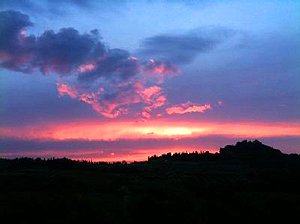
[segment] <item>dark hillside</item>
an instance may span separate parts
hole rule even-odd
[[[257,141],[252,142],[244,141],[232,146],[227,146],[221,149],[220,153],[212,154],[207,152],[181,153],[149,157],[148,162],[132,163],[99,163],[81,162],[64,159],[55,159],[47,160],[26,158],[10,160],[0,159],[0,223],[130,223],[248,223],[264,222],[269,223],[292,223],[297,219],[300,212],[300,156],[284,154]]]

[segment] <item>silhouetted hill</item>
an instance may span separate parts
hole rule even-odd
[[[99,223],[103,224],[130,223],[178,223],[183,224],[246,223],[294,223],[300,213],[300,156],[296,154],[288,155],[256,141],[242,141],[234,145],[222,147],[219,153],[200,152],[167,154],[149,157],[149,161],[145,162],[129,163],[124,162],[114,163],[96,163],[84,161],[73,161],[65,158],[61,159],[40,159],[22,158],[10,160],[0,158],[0,222],[29,224],[40,223],[46,224],[59,223]]]
[[[279,150],[266,145],[257,140],[251,141],[243,140],[245,141],[239,142],[238,142],[234,145],[228,145],[223,148],[220,149],[220,155],[223,157],[237,158],[244,159],[268,159],[282,157],[283,153]]]
[[[296,154],[285,154],[280,151],[262,143],[257,140],[251,141],[243,140],[245,141],[238,142],[234,145],[227,145],[223,148],[220,148],[219,153],[211,153],[208,151],[181,152],[175,153],[168,153],[158,156],[156,155],[148,157],[148,161],[191,161],[196,162],[205,161],[236,160],[262,160],[285,159],[300,159],[300,155]],[[65,158],[57,158],[45,159],[35,158],[37,159],[23,157],[25,158],[7,159],[0,159],[0,169],[5,167],[24,168],[38,168],[36,167],[46,168],[67,169],[72,168],[76,169],[97,168],[112,168],[128,166],[127,161],[110,163],[104,162],[78,161]],[[146,162],[136,162],[133,164],[141,164]]]
[[[202,161],[234,159],[241,160],[270,160],[277,159],[296,158],[297,156],[296,154],[292,155],[288,155],[283,153],[279,150],[264,144],[257,140],[251,141],[243,140],[245,141],[238,142],[234,145],[228,145],[220,149],[219,153],[211,153],[208,151],[203,151],[199,152],[197,151],[190,153],[185,152],[181,153],[177,153],[171,154],[172,153],[163,154],[160,156],[153,155],[148,158],[148,161],[162,160],[167,161]]]

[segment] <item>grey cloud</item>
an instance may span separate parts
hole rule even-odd
[[[79,32],[73,28],[64,28],[56,33],[51,30],[45,31],[41,36],[37,38],[36,46],[35,59],[34,63],[36,67],[39,67],[42,72],[45,73],[52,70],[60,74],[67,74],[71,72],[84,62],[90,60],[94,57],[103,55],[105,52],[105,48],[104,44],[98,41],[98,36],[93,32],[86,34],[79,34]]]
[[[101,77],[107,76],[107,74],[111,74],[111,78],[114,79],[118,78],[125,79],[130,78],[128,77],[133,76],[138,73],[139,69],[139,65],[137,61],[129,59],[130,55],[127,51],[120,49],[110,49],[102,55],[104,56],[96,60],[95,67],[95,69],[91,72],[85,72],[79,75],[79,80],[86,81],[93,81]]]
[[[202,53],[207,52],[213,49],[219,44],[225,40],[229,37],[234,34],[233,30],[222,28],[199,28],[190,32],[182,34],[164,34],[151,37],[144,39],[138,52],[143,55],[151,55],[163,60],[164,60],[179,64],[183,64],[190,63],[198,54]]]
[[[22,31],[28,27],[33,25],[28,16],[19,12],[15,11],[4,11],[0,13],[0,66],[3,67],[14,70],[26,70],[27,68],[28,57],[33,49],[35,41],[35,37],[29,36],[21,40]]]
[[[0,66],[11,70],[29,73],[38,68],[43,74],[50,73],[55,73],[62,76],[77,73],[78,66],[93,62],[95,67],[94,71],[84,72],[84,77],[80,76],[80,79],[93,81],[101,77],[111,78],[114,79],[117,77],[124,79],[137,74],[138,70],[138,64],[134,61],[129,59],[129,51],[118,49],[110,49],[101,41],[97,30],[94,30],[89,33],[81,34],[73,28],[65,28],[61,29],[57,32],[50,30],[45,31],[42,35],[38,36],[31,35],[29,36],[22,32],[29,26],[33,24],[26,15],[16,11],[2,11],[0,14],[0,30],[1,34],[0,53]]]

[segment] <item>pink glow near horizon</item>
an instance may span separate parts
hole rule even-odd
[[[0,135],[4,137],[9,137],[33,139],[54,139],[58,140],[75,139],[100,140],[132,139],[167,138],[175,138],[216,135],[242,137],[258,137],[293,136],[300,136],[300,131],[299,124],[293,123],[228,123],[206,122],[189,122],[161,120],[150,120],[147,122],[121,121],[103,122],[80,122],[39,124],[14,128],[10,128],[0,127]]]
[[[172,154],[176,153],[180,153],[184,152],[191,153],[195,151],[208,151],[212,153],[218,152],[220,150],[214,148],[208,149],[202,149],[198,148],[192,149],[189,147],[183,148],[185,147],[182,147],[178,148],[171,148],[155,149],[151,149],[135,150],[129,153],[123,153],[125,154],[119,153],[112,153],[108,155],[105,155],[97,157],[88,157],[84,156],[80,157],[71,157],[71,159],[80,160],[90,160],[95,162],[104,161],[108,162],[125,161],[129,162],[140,161],[145,161],[147,160],[149,156],[166,154],[167,153],[172,153]]]
[[[224,145],[211,145],[207,147],[202,144],[184,144],[180,141],[185,139],[192,138],[215,136],[220,136],[238,139],[247,139],[277,137],[300,136],[300,131],[299,124],[295,123],[228,123],[204,122],[170,121],[161,119],[153,120],[151,119],[146,122],[118,121],[118,120],[102,122],[93,121],[87,122],[76,122],[40,124],[34,124],[27,126],[12,128],[0,127],[0,136],[8,138],[13,138],[37,141],[59,141],[106,141],[105,145],[90,149],[70,150],[45,149],[41,150],[24,150],[1,153],[2,157],[30,156],[31,157],[67,157],[73,159],[81,159],[97,161],[137,161],[146,160],[148,156],[171,152],[189,152],[203,150],[208,150],[212,152],[216,152],[218,148]],[[120,147],[118,140],[132,141],[141,141],[138,145],[130,144],[126,146],[128,148]],[[147,138],[151,142],[160,141],[154,145],[147,143]],[[163,142],[171,139],[172,146]],[[62,144],[68,144],[67,142]]]
[[[62,158],[64,157],[75,160],[84,160],[96,162],[102,162],[100,161],[109,162],[113,162],[124,161],[128,162],[141,161],[146,161],[149,156],[157,155],[161,155],[167,153],[180,153],[184,152],[187,153],[191,153],[195,151],[208,151],[212,153],[218,152],[219,150],[215,148],[209,147],[211,148],[187,147],[174,147],[172,148],[164,147],[159,149],[155,148],[141,149],[135,149],[129,152],[106,152],[102,149],[84,150],[70,150],[66,151],[50,150],[43,150],[39,151],[31,150],[7,153],[2,153],[1,156],[5,158],[26,157],[38,158],[36,157],[45,158]]]

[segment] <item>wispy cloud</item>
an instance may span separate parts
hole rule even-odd
[[[159,59],[164,60],[178,64],[186,64],[192,62],[199,54],[207,52],[212,50],[219,44],[225,41],[230,37],[234,35],[235,31],[228,29],[220,27],[204,27],[181,34],[164,34],[158,35],[144,39],[138,52],[143,55],[151,55]]]
[[[176,105],[166,108],[166,113],[171,115],[172,114],[178,114],[195,113],[203,113],[207,110],[212,109],[212,106],[209,104],[200,105],[196,104],[193,103],[188,101],[188,102],[182,104]]]
[[[161,87],[155,86],[145,87],[142,83],[138,81],[134,83],[125,83],[116,87],[112,86],[112,87],[117,89],[117,92],[113,95],[106,93],[104,89],[100,88],[96,91],[88,93],[84,89],[81,93],[79,89],[68,84],[60,83],[57,84],[57,90],[61,96],[66,95],[79,100],[92,106],[93,109],[104,116],[110,118],[115,118],[122,114],[126,114],[129,113],[129,106],[135,104],[142,104],[140,115],[144,118],[150,118],[152,110],[156,109],[163,106],[166,102],[166,97]]]

